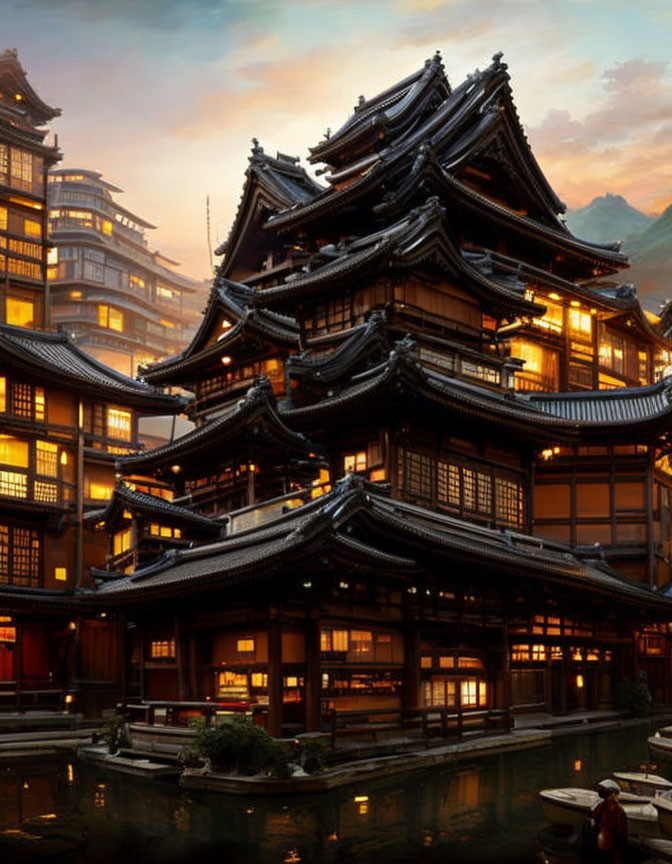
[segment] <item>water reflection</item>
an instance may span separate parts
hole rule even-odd
[[[492,757],[467,766],[422,771],[402,779],[389,779],[319,795],[277,800],[185,793],[172,784],[137,780],[98,769],[88,764],[55,760],[25,763],[0,770],[0,861],[24,861],[54,858],[69,864],[110,864],[114,862],[228,862],[239,864],[355,864],[384,860],[390,864],[492,862],[568,861],[573,849],[562,846],[563,840],[547,833],[536,792],[546,786],[590,785],[616,769],[635,768],[646,756],[646,727],[612,733],[565,738],[538,749]],[[544,855],[537,841],[539,834],[546,839]]]

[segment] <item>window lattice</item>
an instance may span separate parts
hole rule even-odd
[[[14,526],[0,525],[0,582],[25,587],[38,587],[41,583],[41,546],[39,533],[31,529]]]

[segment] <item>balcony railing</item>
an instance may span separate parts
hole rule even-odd
[[[329,484],[319,484],[314,486],[303,488],[266,501],[244,507],[220,517],[226,526],[226,533],[229,535],[260,526],[282,515],[287,512],[303,505],[327,492],[331,488]]]

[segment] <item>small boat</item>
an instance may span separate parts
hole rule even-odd
[[[659,730],[655,735],[648,738],[647,741],[650,753],[656,760],[668,761],[672,760],[672,738],[664,737]]]
[[[663,793],[652,799],[652,803],[657,811],[660,828],[663,835],[668,838],[672,838],[672,798],[669,793]]]
[[[601,799],[598,793],[591,789],[569,787],[543,790],[539,793],[544,814],[551,824],[579,830],[585,820],[592,812]],[[628,821],[628,832],[631,836],[635,835],[653,837],[660,836],[659,821],[659,813],[652,804],[652,799],[628,793],[622,793],[618,799],[626,814]],[[672,800],[670,800],[670,812],[672,816]]]
[[[643,843],[644,847],[651,852],[656,855],[657,860],[663,861],[672,862],[672,840],[660,838],[644,838]]]
[[[567,787],[567,788],[546,789],[539,792],[542,809],[547,820],[553,825],[573,828],[578,830],[600,800],[598,793],[591,789]]]
[[[618,772],[613,772],[613,776],[623,791],[646,797],[653,797],[657,794],[668,791],[672,791],[672,782],[655,774],[646,772]]]

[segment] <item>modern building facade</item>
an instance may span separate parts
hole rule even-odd
[[[30,85],[15,50],[5,50],[0,56],[0,323],[26,327],[41,328],[48,324],[49,308],[46,279],[46,270],[48,249],[46,204],[47,194],[47,172],[61,157],[57,146],[48,142],[45,124],[59,115],[61,111],[44,103]]]
[[[179,351],[187,342],[198,319],[192,304],[184,300],[197,292],[198,283],[179,274],[173,269],[177,263],[149,248],[146,232],[154,227],[119,204],[112,195],[123,191],[106,181],[99,172],[82,169],[57,169],[48,178],[50,239],[53,246],[48,272],[53,308],[53,323],[72,335],[87,352],[126,375],[135,375],[138,366],[153,362]]]
[[[617,280],[627,261],[615,245],[588,244],[571,235],[560,218],[563,208],[532,154],[515,109],[506,65],[497,54],[490,66],[453,89],[437,55],[417,72],[370,100],[361,100],[344,126],[309,151],[328,183],[319,187],[293,157],[267,155],[255,140],[242,197],[200,329],[185,351],[144,371],[147,382],[191,390],[194,430],[165,446],[119,458],[118,467],[131,485],[154,483],[175,488],[174,506],[210,519],[227,531],[222,539],[176,550],[175,512],[154,537],[160,557],[131,573],[113,559],[89,597],[126,621],[124,695],[131,700],[205,700],[262,705],[272,732],[322,728],[329,712],[439,708],[470,713],[474,719],[498,712],[541,710],[560,712],[612,705],[618,679],[645,677],[656,702],[670,700],[669,497],[672,480],[666,442],[672,410],[668,373],[670,344],[657,319],[642,312],[633,289]],[[150,518],[136,510],[119,524],[117,508],[100,514],[99,530],[121,533]],[[129,545],[138,561],[147,547]]]

